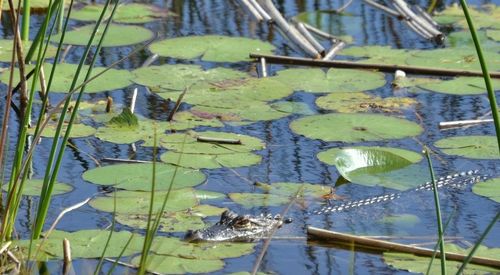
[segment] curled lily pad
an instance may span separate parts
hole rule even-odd
[[[489,180],[475,184],[472,189],[474,193],[488,198],[499,203],[500,203],[500,178],[494,178]]]
[[[160,223],[159,231],[164,232],[185,232],[188,230],[202,229],[206,226],[202,219],[203,218],[209,215],[219,215],[226,209],[208,205],[199,205],[189,210],[169,213],[164,213],[161,218]],[[120,223],[131,227],[143,229],[147,228],[148,214],[126,214],[120,213],[116,215],[116,220]]]
[[[134,76],[133,81],[139,84],[147,86],[156,91],[182,91],[184,88],[189,87],[196,83],[207,83],[208,86],[211,83],[222,83],[226,81],[241,79],[249,76],[248,74],[235,70],[221,67],[208,70],[203,70],[201,66],[180,64],[165,64],[158,66],[150,66],[137,69],[132,72]],[[188,94],[193,92],[191,88]]]
[[[398,148],[388,147],[370,146],[372,147],[364,146],[352,146],[354,147],[340,148],[332,148],[328,150],[319,153],[317,156],[319,160],[326,163],[330,165],[335,165],[336,161],[337,154],[341,152],[344,149],[349,149],[366,150],[366,154],[370,154],[370,152],[382,151],[383,152],[388,152],[392,154],[403,158],[413,163],[420,162],[422,159],[422,155],[413,151]]]
[[[43,179],[30,179],[25,182],[23,189],[23,195],[30,196],[39,196],[41,193],[43,185]],[[55,182],[52,192],[52,195],[57,195],[66,193],[71,192],[73,188],[69,185],[65,183]],[[9,189],[8,188],[8,185],[5,184],[1,187],[5,190]]]
[[[150,39],[153,37],[153,33],[149,30],[143,27],[126,25],[111,24],[108,30],[105,38],[102,44],[103,47],[112,47],[132,45],[140,43]],[[95,26],[93,25],[88,25],[66,32],[64,43],[68,44],[84,46],[88,44],[88,39],[93,31]],[[97,45],[101,37],[103,32],[98,32],[94,38],[93,45]],[[57,42],[61,39],[59,34],[52,37],[51,41]]]
[[[63,251],[62,240],[65,238],[69,240],[71,244],[71,253],[73,258],[100,258],[103,252],[110,232],[106,230],[83,230],[70,233],[56,230],[49,235],[49,241],[42,245],[43,250],[62,259],[64,253]],[[125,250],[122,256],[127,256],[135,254],[141,251],[144,240],[143,236],[126,231],[119,232],[114,232],[106,249],[104,257],[118,257],[128,241],[132,236],[132,240]]]
[[[355,92],[374,89],[385,85],[385,78],[383,73],[362,70],[348,69],[337,69],[333,68],[328,70],[326,73],[321,69],[288,69],[280,71],[273,78],[291,86],[296,90],[302,90],[308,92],[318,93],[329,92]]]
[[[120,23],[145,23],[154,21],[167,16],[167,11],[155,6],[143,4],[135,3],[130,3],[128,4],[120,4],[117,9],[113,18],[113,22]],[[103,4],[89,4],[78,10],[73,11],[71,15],[71,19],[79,20],[84,21],[97,21],[101,13],[104,6]],[[111,13],[111,6],[107,15],[108,18]]]
[[[116,195],[116,213],[121,214],[134,215],[147,215],[149,212],[151,192],[127,191],[117,191],[117,192],[102,197],[98,197],[90,201],[90,205],[95,208],[102,211],[110,212],[114,212],[115,197]],[[165,212],[174,212],[188,209],[198,204],[194,190],[189,188],[172,190],[168,196],[165,208]],[[157,213],[161,208],[167,192],[156,191],[153,207],[153,213]]]
[[[430,262],[430,258],[416,256],[404,253],[384,252],[383,257],[385,262],[394,268],[406,270],[417,273],[426,273]],[[487,274],[498,273],[499,269],[472,264],[468,264],[462,274]],[[496,259],[500,259],[498,255],[500,255],[500,248],[488,248],[480,245],[474,256]],[[445,251],[447,252],[456,253],[464,255],[468,255],[471,249],[463,249],[453,244],[445,244]],[[456,273],[462,264],[462,261],[456,261],[446,260],[446,270],[450,273]],[[428,274],[439,274],[441,271],[441,265],[439,260],[434,260],[430,270]]]
[[[341,93],[333,93],[320,97],[316,100],[316,104],[321,108],[329,110],[334,110],[342,113],[365,112],[396,112],[416,104],[416,100],[404,97],[394,97],[382,98],[370,95],[360,92],[345,92]]]
[[[12,54],[13,40],[0,39],[0,61],[3,62],[11,62],[12,56]],[[57,49],[53,46],[49,44],[46,53],[46,58],[50,58],[55,56],[56,52]],[[31,41],[25,41],[27,42],[23,42],[23,48],[24,48],[26,52],[28,48],[29,49],[31,45]],[[38,49],[34,54],[35,58],[38,54]],[[4,7],[6,3],[4,1]],[[9,82],[4,82],[7,83]]]
[[[301,118],[294,121],[290,124],[291,129],[296,133],[314,139],[320,139],[326,141],[337,141],[350,142],[369,141],[404,138],[417,135],[421,133],[422,129],[418,124],[407,120],[375,114],[327,114],[323,115],[317,115]]]
[[[479,159],[499,159],[498,149],[497,138],[493,136],[456,136],[458,137],[453,137],[442,139],[436,142],[435,146],[441,149],[445,154],[452,155],[456,155],[470,158]]]
[[[486,88],[485,83],[483,78],[479,77],[457,77],[451,80],[438,81],[422,84],[418,86],[421,88],[438,92],[447,94],[464,95],[470,95],[481,94],[486,93]],[[500,87],[500,80],[496,79],[491,79],[493,87]]]
[[[110,91],[125,88],[131,84],[130,77],[131,79],[131,73],[126,70],[109,69],[105,73],[89,83],[85,87],[85,93],[93,93],[105,91]],[[75,64],[62,63],[64,64],[57,64],[55,75],[51,88],[51,92],[57,92],[68,93],[78,66]],[[83,66],[81,73],[77,82],[77,86],[82,83],[89,66]],[[102,67],[93,67],[91,77],[106,69]],[[8,83],[9,73],[5,73],[0,76],[0,81]],[[49,64],[45,63],[44,68],[45,72],[50,72],[52,68],[53,64]],[[14,74],[14,82],[19,82],[18,70]],[[27,68],[31,68],[29,65]]]
[[[245,61],[249,60],[248,53],[253,53],[270,54],[276,48],[271,44],[258,40],[241,37],[233,37],[214,35],[208,35],[204,36],[192,36],[168,39],[153,43],[150,47],[151,51],[162,56],[185,59],[191,59],[199,57],[204,61],[221,62],[232,62]]]
[[[84,179],[93,183],[103,185],[112,185],[117,188],[132,190],[151,191],[153,164],[119,164],[95,168],[87,171],[83,175]],[[205,175],[198,171],[170,165],[166,164],[156,164],[156,190],[167,190],[172,182],[172,189],[178,189],[188,187],[195,186],[201,183],[205,180]]]
[[[201,169],[199,168],[215,169],[225,167],[241,167],[254,165],[260,163],[262,157],[256,154],[248,152],[229,154],[183,154],[171,151],[161,154],[160,158],[164,162],[190,168]]]
[[[347,48],[342,50],[342,55],[347,55],[356,57],[360,57],[365,58],[358,61],[360,62],[375,64],[404,64],[406,59],[410,56],[409,52],[407,50],[390,48],[390,46],[383,46],[374,45],[370,46],[355,46]]]

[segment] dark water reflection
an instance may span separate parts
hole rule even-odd
[[[284,181],[323,184],[334,184],[338,175],[335,169],[317,160],[316,153],[342,144],[307,139],[291,132],[288,125],[297,115],[275,121],[262,122],[240,127],[227,126],[221,130],[238,132],[258,137],[267,142],[267,149],[260,151],[263,159],[259,165],[245,168],[207,171],[208,181],[199,188],[223,192],[254,192],[253,181],[272,182]],[[386,235],[408,235],[431,236],[435,231],[432,194],[420,194],[413,197],[383,205],[327,216],[310,216],[307,211],[308,207],[318,206],[319,202],[313,202],[307,207],[299,205],[293,207],[289,214],[295,221],[278,232],[280,236],[305,236],[305,224],[357,234]],[[256,24],[230,0],[213,1],[142,1],[170,9],[179,16],[145,24],[161,38],[190,35],[217,34],[258,38],[269,41],[278,47],[278,54],[299,56],[275,29],[264,24]],[[261,271],[288,274],[396,274],[405,272],[392,269],[386,266],[379,255],[328,248],[312,245],[303,240],[273,240],[261,266]],[[382,145],[421,150],[421,143],[430,144],[441,138],[458,135],[494,134],[494,128],[490,125],[457,130],[438,131],[437,122],[481,117],[489,108],[486,96],[449,96],[421,91],[409,94],[420,102],[413,111],[406,114],[412,121],[421,121],[426,130],[417,140],[409,139],[381,142],[368,142],[364,145]],[[102,191],[104,188],[82,181],[81,173],[96,166],[94,159],[119,158],[151,159],[152,149],[136,145],[136,150],[130,145],[118,145],[91,138],[70,140],[77,149],[66,149],[63,165],[58,180],[70,183],[76,189],[71,193],[55,197],[47,221],[50,225],[62,209]],[[333,33],[353,35],[356,45],[370,44],[389,45],[396,48],[435,48],[433,44],[418,37],[399,22],[380,13],[357,0],[346,11],[354,16],[340,18],[328,14],[322,17],[320,23]],[[473,243],[499,208],[497,204],[466,191],[443,192],[441,197],[449,199],[443,205],[445,210],[444,219],[455,212],[448,229],[449,235],[460,236]],[[58,229],[73,231],[81,229],[104,228],[110,225],[110,214],[99,212],[87,205],[68,214],[59,224]],[[452,157],[440,154],[441,161],[435,161],[436,170],[441,173],[477,169],[499,176],[499,161],[478,161]],[[137,113],[155,119],[165,119],[168,102],[147,92],[145,88],[139,87]],[[302,12],[323,9],[331,10],[343,6],[344,1],[291,1],[275,1],[287,18]],[[419,216],[420,222],[415,228],[397,227],[377,222],[380,217],[395,213],[410,213]],[[383,188],[369,188],[357,185],[345,185],[338,189],[339,194],[352,198],[361,198],[391,191]],[[254,254],[237,259],[226,260],[226,268],[219,273],[251,270],[261,247],[260,243]],[[21,236],[27,236],[37,198],[23,200],[20,220],[17,227]],[[255,65],[246,63],[230,64],[214,64],[193,60],[188,61],[161,58],[154,64],[175,63],[189,63],[200,64],[207,68],[221,65],[255,73]],[[50,149],[50,140],[44,139],[34,157],[33,173],[35,177],[41,177],[44,171],[46,158]],[[105,48],[99,56],[99,65],[107,65],[127,55],[134,47]],[[109,95],[119,104],[130,105],[132,86],[123,90],[87,95],[86,99],[102,99]],[[255,213],[266,212],[279,213],[283,208],[244,209],[227,199],[219,204],[237,211]],[[130,69],[139,67],[150,54],[146,49],[119,66]],[[307,103],[314,108],[315,95],[297,92],[287,99]],[[81,260],[73,264],[77,273],[87,273],[96,262],[92,260]],[[498,224],[484,243],[490,246],[500,246]],[[75,64],[83,50],[76,46],[66,59]],[[382,96],[389,96],[393,92],[390,85],[372,92]],[[3,16],[3,37],[11,37],[11,33]],[[58,270],[59,263],[50,263],[50,269]],[[14,116],[10,122],[13,128],[17,126],[17,120]],[[442,8],[452,2],[440,2],[437,7]],[[415,1],[425,8],[428,1]],[[283,67],[272,66],[271,73]],[[0,100],[0,109],[5,108],[5,102]],[[471,3],[491,3],[491,1],[474,1]],[[10,141],[15,140],[15,134],[11,134]],[[387,75],[389,84],[393,76]],[[61,99],[56,94],[52,100]]]

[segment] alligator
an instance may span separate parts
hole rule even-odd
[[[256,216],[246,215],[239,215],[227,209],[221,216],[220,221],[210,227],[199,230],[189,230],[183,239],[190,242],[211,241],[238,241],[249,242],[268,237],[274,229],[281,227],[283,223],[291,222],[292,221],[282,219],[279,215],[273,216],[269,214]],[[311,214],[320,215],[344,211],[354,208],[397,199],[407,193],[434,189],[431,181],[414,188],[406,191],[371,197],[366,199],[350,201],[337,205],[328,205],[310,212]],[[436,182],[437,188],[444,187],[459,188],[467,185],[476,183],[486,178],[485,176],[479,175],[477,170],[459,173],[440,178]]]

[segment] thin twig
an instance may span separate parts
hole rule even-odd
[[[322,60],[332,60],[345,46],[346,45],[345,42],[341,41],[340,41],[337,43],[334,41],[331,42],[335,42],[334,43],[331,48],[325,55]]]
[[[0,249],[0,254],[4,253],[12,243],[13,242],[9,241],[5,243]]]
[[[202,136],[197,136],[197,141],[200,142],[216,143],[221,144],[228,144],[241,145],[242,143],[240,139],[235,139],[221,138]]]
[[[134,88],[131,101],[130,108],[131,113],[134,113],[136,102],[138,90],[138,88]]]
[[[126,159],[112,158],[102,158],[101,161],[108,162],[126,163],[152,163],[151,161],[137,160]]]
[[[182,100],[188,89],[188,87],[187,86],[179,96],[176,102],[174,107],[171,111],[167,119],[167,121],[171,121],[173,118],[179,107],[182,102]]]
[[[56,226],[65,214],[79,208],[88,203],[91,199],[91,196],[83,201],[64,209],[58,216],[55,220],[52,225],[49,229],[45,235],[45,238],[49,238],[48,237],[53,230],[54,230]]]
[[[468,126],[480,124],[493,122],[493,119],[477,119],[475,120],[467,120],[453,121],[439,122],[438,127],[441,130],[455,128]]]

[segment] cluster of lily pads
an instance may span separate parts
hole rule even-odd
[[[415,99],[400,97],[378,97],[368,92],[388,84],[383,73],[373,71],[332,69],[328,70],[295,68],[282,70],[267,78],[257,78],[245,72],[220,66],[208,70],[199,65],[165,64],[139,68],[131,71],[112,69],[86,87],[87,94],[123,89],[134,84],[144,86],[160,97],[174,101],[182,94],[186,108],[176,113],[170,121],[158,121],[130,113],[122,106],[114,106],[110,113],[105,113],[105,101],[82,103],[79,113],[81,123],[73,126],[72,137],[95,136],[102,140],[119,144],[141,142],[141,146],[158,146],[166,151],[159,156],[162,162],[156,166],[156,200],[153,205],[157,211],[169,187],[173,186],[160,227],[161,232],[180,232],[206,227],[202,218],[219,215],[225,209],[205,203],[211,200],[224,199],[225,194],[194,189],[207,179],[201,169],[235,168],[256,165],[262,161],[258,151],[266,148],[265,141],[247,135],[218,131],[195,131],[200,126],[216,128],[228,125],[243,125],[295,115],[290,127],[293,132],[311,139],[354,144],[350,147],[329,149],[318,154],[319,160],[329,165],[334,165],[346,180],[369,186],[379,185],[400,190],[405,190],[428,180],[416,164],[422,159],[421,155],[412,151],[394,148],[354,146],[358,142],[400,139],[417,136],[424,131],[419,124],[403,118],[404,113],[419,103]],[[113,212],[116,200],[116,219],[119,223],[141,229],[146,227],[152,179],[152,164],[116,164],[89,170],[82,175],[86,181],[119,189],[112,194],[93,199],[89,205],[101,211]],[[148,270],[165,273],[193,273],[214,271],[223,268],[223,258],[237,257],[253,252],[254,244],[190,244],[173,237],[157,237]],[[209,35],[166,39],[153,43],[148,49],[153,53],[173,59],[197,59],[208,62],[247,62],[249,52],[270,53],[275,49],[271,44],[255,39]],[[342,51],[343,55],[358,58],[360,62],[429,66],[446,68],[479,69],[478,62],[472,49],[459,47],[465,39],[462,32],[451,33],[450,48],[435,50],[403,50],[377,46],[351,47]],[[153,37],[152,31],[132,24],[152,22],[163,16],[176,16],[165,11],[142,4],[126,4],[119,7],[112,25],[103,46],[112,47],[141,43]],[[256,183],[259,193],[231,193],[226,196],[246,208],[284,205],[298,194],[303,198],[319,198],[330,193],[329,187],[314,184],[281,182],[272,184]],[[61,257],[60,240],[68,237],[72,242],[73,257],[100,257],[109,231],[84,230],[73,233],[55,231],[40,250],[45,258]],[[412,91],[424,90],[450,94],[469,95],[483,93],[484,85],[482,78],[462,77],[442,79],[421,77],[394,80],[395,87]],[[496,138],[489,136],[463,136],[439,140],[434,145],[446,154],[481,159],[497,159]],[[113,235],[105,257],[117,257],[131,235],[133,239],[124,255],[140,253],[143,236],[123,231]],[[52,91],[66,93],[77,65],[63,63],[58,65]],[[488,40],[486,54],[497,55],[499,24],[483,19],[484,35]],[[318,114],[307,104],[286,100],[296,91],[318,94],[315,104],[326,113]],[[95,21],[102,6],[95,3],[72,13],[72,19],[90,22]],[[65,43],[81,46],[94,25],[85,25],[67,33]],[[473,191],[499,202],[498,188],[492,188],[499,178],[475,186]],[[451,7],[436,18],[442,23],[452,23],[463,27],[462,17],[456,16],[456,7]],[[198,141],[199,136],[237,140],[241,144],[225,144]],[[410,256],[388,253],[383,257],[392,266]],[[32,196],[40,185],[39,181],[31,181],[24,192]],[[500,70],[500,62],[495,58],[489,58],[491,70]],[[62,183],[56,186],[56,192],[67,192],[72,189]],[[1,52],[0,61],[10,61],[10,54]],[[314,15],[308,14],[297,18],[311,22]],[[54,136],[50,123],[44,135]],[[0,79],[6,83],[9,73],[2,73]],[[51,64],[46,64],[45,70],[49,72]],[[94,75],[104,69],[95,68]],[[0,45],[11,43],[2,39]],[[495,80],[494,86],[499,86],[500,82]]]

